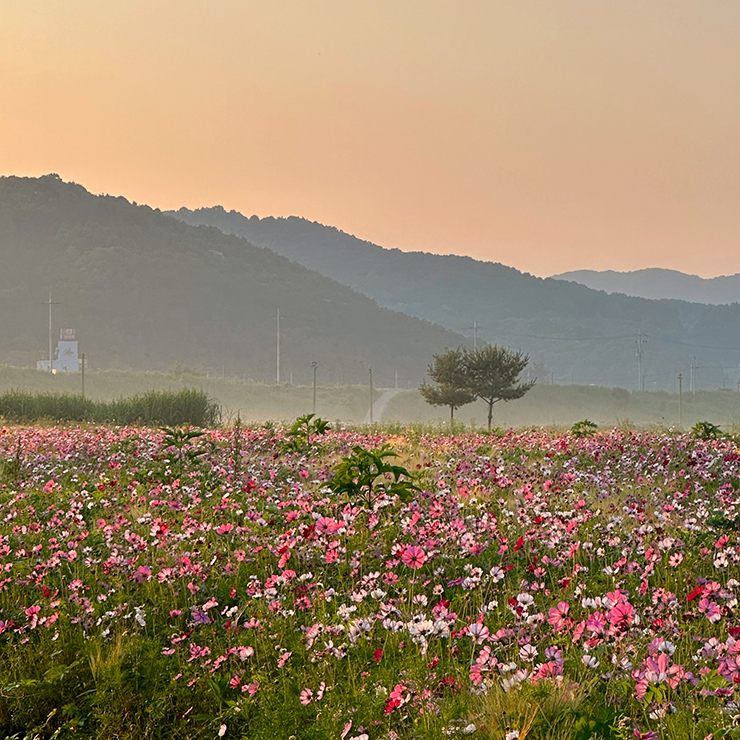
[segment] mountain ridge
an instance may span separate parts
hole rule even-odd
[[[648,388],[672,389],[679,371],[688,374],[693,355],[701,355],[703,383],[722,385],[726,374],[740,361],[740,309],[674,300],[652,300],[602,292],[589,287],[551,278],[539,278],[495,262],[481,262],[468,257],[386,249],[333,228],[298,217],[249,217],[218,207],[168,212],[190,224],[207,224],[249,239],[372,297],[382,306],[423,318],[472,337],[475,325],[478,339],[527,351],[541,374],[562,383],[574,382],[629,387],[637,385],[637,343],[648,334],[652,342],[642,357],[643,383]]]
[[[134,205],[122,197],[93,195],[78,184],[65,182],[55,174],[38,178],[0,177],[0,362],[26,365],[46,356],[47,337],[46,302],[51,288],[54,303],[54,335],[63,327],[77,328],[80,349],[100,368],[165,369],[175,364],[274,382],[276,377],[276,313],[281,310],[281,380],[308,383],[312,379],[311,361],[318,361],[321,383],[367,383],[369,367],[373,367],[376,385],[393,383],[397,371],[403,384],[422,380],[432,353],[465,341],[461,335],[378,306],[372,299],[268,250],[209,226],[193,227],[146,205]]]
[[[610,293],[616,293],[656,300],[665,299],[679,299],[691,302],[718,305],[736,303],[740,301],[740,273],[707,278],[667,268],[645,268],[631,271],[617,271],[575,270],[550,276],[554,279],[573,282]]]

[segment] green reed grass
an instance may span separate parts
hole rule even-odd
[[[157,425],[173,426],[187,424],[202,427],[212,427],[220,423],[220,406],[201,390],[185,389],[179,391],[152,391],[108,402],[94,400],[77,395],[54,393],[32,393],[16,390],[10,390],[0,395],[0,418],[12,423],[31,423],[42,420],[102,423]]]

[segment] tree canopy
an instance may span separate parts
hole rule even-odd
[[[454,419],[454,410],[477,399],[485,401],[488,406],[488,430],[492,427],[493,405],[501,400],[508,401],[523,397],[533,386],[536,381],[520,382],[519,377],[528,363],[528,355],[495,345],[485,345],[472,350],[461,348],[434,355],[434,362],[429,365],[428,372],[434,385],[423,383],[420,388],[423,398],[432,406],[450,406],[450,419]]]
[[[450,410],[450,421],[454,420],[454,410],[474,401],[476,397],[468,387],[468,381],[464,361],[464,350],[460,348],[454,350],[447,349],[444,353],[433,356],[434,362],[428,366],[428,374],[434,384],[421,383],[420,390],[423,397],[431,406],[448,406]]]
[[[493,405],[501,400],[508,401],[521,398],[533,387],[536,381],[520,382],[519,377],[528,363],[529,358],[526,354],[495,345],[486,345],[471,351],[464,351],[463,360],[467,387],[474,396],[484,401],[488,404],[488,430],[492,425]]]

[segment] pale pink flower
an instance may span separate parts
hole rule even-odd
[[[483,644],[489,636],[490,632],[487,626],[475,622],[468,627],[468,632],[477,644]]]

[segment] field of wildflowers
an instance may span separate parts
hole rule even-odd
[[[0,737],[201,738],[388,740],[460,738],[740,738],[737,686],[740,682],[740,542],[740,450],[733,441],[617,430],[580,438],[537,431],[491,435],[333,431],[296,446],[281,428],[218,429],[196,437],[141,428],[13,428],[0,433]],[[330,487],[335,467],[358,447],[375,450],[385,445],[399,455],[392,461],[414,475],[409,497],[380,482],[369,496],[353,498]]]

